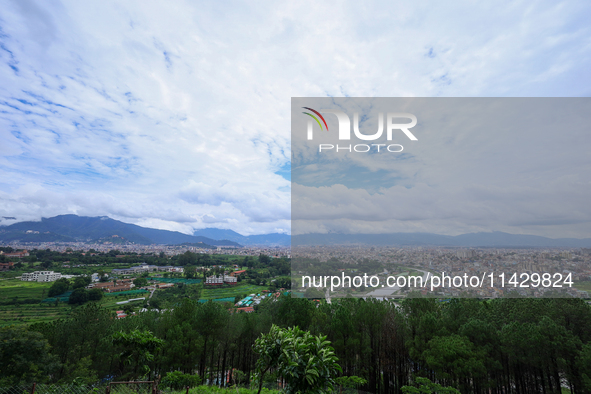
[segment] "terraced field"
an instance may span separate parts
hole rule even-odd
[[[15,300],[22,301],[28,299],[37,299],[40,301],[45,298],[52,283],[43,283],[22,281],[18,279],[5,279],[0,281],[0,303]]]
[[[65,303],[57,307],[53,305],[49,305],[29,304],[30,305],[6,306],[0,306],[0,326],[26,324],[38,322],[47,322],[56,320],[60,318],[66,318],[71,312],[71,307]]]
[[[260,286],[248,284],[240,284],[235,286],[222,288],[218,287],[204,287],[201,294],[201,299],[208,299],[227,298],[232,297],[241,296],[245,294],[255,294],[259,293],[263,290],[268,288],[265,286]]]
[[[57,307],[54,303],[46,303],[40,304],[41,300],[47,298],[47,293],[52,283],[25,282],[17,279],[9,279],[5,280],[0,280],[0,302],[12,302],[16,300],[20,302],[27,300],[38,300],[40,303],[12,305],[0,305],[0,326],[27,324],[38,322],[46,322],[68,317],[71,312],[75,307],[65,303],[59,303]],[[133,298],[145,297],[149,297],[149,292],[138,294],[134,292],[130,294],[114,294],[104,297],[100,302],[101,306],[114,311],[122,308],[115,303]],[[141,306],[144,302],[137,302]]]

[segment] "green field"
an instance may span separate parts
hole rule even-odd
[[[15,298],[19,301],[22,301],[26,299],[37,299],[40,301],[47,296],[47,292],[53,283],[45,283],[21,281],[20,279],[4,279],[0,281],[0,303],[14,300]]]
[[[263,290],[267,290],[267,286],[260,286],[249,284],[239,284],[235,286],[221,288],[219,287],[204,287],[201,294],[201,299],[208,299],[227,298],[232,297],[241,296],[245,294],[255,294],[259,293]]]
[[[581,282],[578,282],[573,285],[573,287],[579,290],[586,291],[591,293],[591,281],[585,281]]]
[[[15,299],[20,302],[31,299],[36,299],[40,303],[13,305],[0,305],[0,326],[15,324],[26,324],[38,322],[45,322],[67,317],[75,307],[63,302],[59,303],[56,307],[54,303],[47,303],[41,304],[41,300],[47,298],[47,293],[52,283],[27,282],[16,279],[5,279],[0,281],[0,302],[13,302]],[[138,293],[134,291],[128,294],[116,293],[110,295],[106,295],[100,302],[101,306],[114,311],[122,308],[122,306],[115,303],[133,298],[145,297],[149,297],[149,292]],[[143,305],[143,301],[138,301],[139,306]]]
[[[0,326],[4,326],[14,324],[19,325],[40,322],[47,322],[68,317],[72,309],[68,304],[62,304],[57,307],[53,305],[49,304],[42,305],[38,304],[20,305],[16,306],[12,305],[5,306],[7,305],[0,306]]]

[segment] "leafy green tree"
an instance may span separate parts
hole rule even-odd
[[[480,377],[484,375],[486,371],[484,364],[484,350],[477,348],[465,337],[453,334],[449,336],[437,336],[428,342],[428,349],[423,353],[427,364],[436,371],[440,377],[447,379],[452,379],[456,380],[462,376],[469,376]]]
[[[45,338],[38,332],[28,330],[26,327],[7,326],[0,328],[0,385],[13,385],[34,382],[45,382],[49,380],[49,374],[57,370],[58,365],[58,359],[50,353],[50,346]]]
[[[133,281],[133,282],[136,287],[143,287],[148,285],[148,282],[146,278],[138,278]]]
[[[154,354],[162,345],[164,341],[154,336],[151,331],[135,329],[129,332],[118,331],[112,335],[113,344],[121,349],[120,360],[122,363],[122,371],[126,365],[131,367],[126,377],[131,379],[135,379],[148,374],[151,370],[149,363],[154,360]]]
[[[92,289],[88,290],[88,300],[91,301],[99,301],[104,297],[104,293],[103,290],[96,288],[94,289]]]
[[[259,263],[262,265],[267,266],[271,262],[271,258],[267,255],[261,253],[259,256]]]
[[[45,261],[43,262],[42,262],[41,266],[46,269],[48,269],[52,267],[53,266],[53,262],[49,261]]]
[[[72,364],[67,364],[65,367],[65,377],[59,381],[62,383],[70,383],[83,385],[87,385],[95,383],[98,379],[97,374],[92,368],[92,361],[89,355]]]
[[[195,267],[186,267],[184,271],[185,277],[188,279],[195,279],[197,276]]]
[[[192,265],[196,265],[197,263],[197,255],[194,253],[190,251],[186,251],[185,253],[179,256],[178,260],[178,264],[182,266]]]
[[[67,279],[63,278],[54,282],[50,288],[48,292],[48,297],[52,297],[63,294],[64,293],[70,288],[70,283]]]
[[[255,381],[259,384],[259,393],[261,392],[264,376],[271,368],[277,370],[278,375],[282,377],[287,383],[285,392],[289,394],[304,393],[330,393],[334,389],[335,377],[341,370],[329,341],[323,336],[315,336],[296,327],[282,329],[274,324],[268,334],[264,334],[255,341],[255,351],[259,357],[257,361]]]
[[[83,288],[87,286],[91,283],[91,279],[89,276],[83,275],[85,276],[79,276],[74,279],[74,282],[72,286],[73,289]]]
[[[589,344],[584,345],[578,359],[578,364],[581,371],[583,371],[582,376],[583,385],[585,389],[591,392],[591,343],[587,343]]]
[[[78,288],[71,293],[68,303],[71,304],[83,304],[89,300],[88,291],[84,288]]]

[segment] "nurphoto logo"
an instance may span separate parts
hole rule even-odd
[[[307,140],[314,140],[314,124],[313,119],[317,123],[321,131],[329,131],[327,122],[322,114],[334,114],[338,122],[338,140],[345,141],[351,140],[351,124],[349,116],[342,111],[331,109],[322,109],[318,111],[309,107],[301,107],[311,112],[302,112],[311,118],[307,123]],[[417,123],[417,119],[415,115],[408,113],[402,113],[388,112],[386,116],[386,137],[389,142],[393,140],[394,131],[401,131],[412,141],[418,140],[415,136],[409,129],[413,128]],[[343,151],[363,153],[374,149],[378,152],[384,147],[386,148],[381,150],[395,153],[403,151],[403,146],[399,144],[365,144],[347,145],[341,146],[337,144],[319,144],[319,152],[328,151]],[[359,128],[359,113],[355,112],[353,116],[353,132],[356,138],[363,141],[375,141],[382,137],[384,130],[384,113],[380,112],[378,115],[378,130],[373,134],[362,134]],[[399,123],[403,119],[410,119],[410,123]]]

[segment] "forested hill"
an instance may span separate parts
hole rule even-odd
[[[17,223],[4,227],[0,227],[0,241],[8,242],[12,241],[31,242],[49,242],[96,241],[111,237],[115,235],[128,241],[139,244],[167,244],[200,243],[216,246],[242,246],[236,242],[228,240],[217,240],[202,236],[189,235],[178,232],[141,227],[136,225],[125,223],[106,217],[88,217],[73,215],[60,215],[52,218],[43,218],[39,222],[31,221]]]

